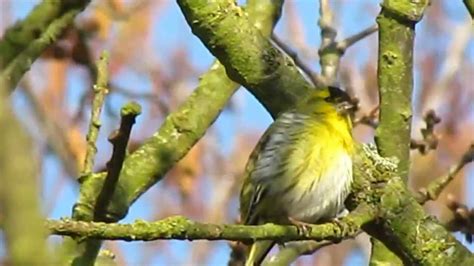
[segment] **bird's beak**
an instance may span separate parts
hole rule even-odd
[[[339,103],[336,106],[337,112],[341,115],[353,115],[356,110],[356,105],[353,103],[346,101]]]

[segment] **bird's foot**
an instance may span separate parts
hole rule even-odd
[[[347,227],[347,224],[342,221],[341,222],[341,218],[335,218],[330,221],[340,228],[340,229],[343,233],[346,229]],[[333,242],[335,243],[339,243],[341,240],[337,241]]]
[[[288,219],[292,225],[296,226],[298,234],[306,236],[309,236],[311,232],[311,228],[312,224],[300,221],[295,219],[291,217],[288,217]]]

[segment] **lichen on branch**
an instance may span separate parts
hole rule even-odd
[[[338,242],[345,238],[353,236],[359,232],[361,226],[373,219],[375,214],[373,209],[361,206],[358,210],[336,222],[317,225],[312,225],[306,233],[301,232],[297,227],[289,225],[290,226],[271,224],[266,224],[258,226],[214,224],[209,224],[193,221],[181,216],[170,217],[156,222],[136,221],[130,224],[111,224],[96,222],[83,222],[66,219],[60,220],[48,220],[45,225],[52,234],[76,237],[83,239],[119,240],[130,241],[150,241],[168,239],[191,240],[227,240],[249,242],[257,240],[275,240],[279,242],[284,242],[298,240],[330,240],[334,242]]]

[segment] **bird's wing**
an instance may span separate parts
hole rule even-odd
[[[258,222],[257,219],[258,214],[254,211],[267,192],[268,184],[276,181],[275,178],[279,178],[283,174],[288,157],[292,147],[290,144],[308,116],[289,111],[284,113],[268,128],[251,154],[245,170],[244,184],[241,193],[241,208],[242,220],[247,224],[254,224]]]

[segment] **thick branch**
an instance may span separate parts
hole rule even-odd
[[[382,5],[382,10],[377,19],[379,27],[378,79],[380,102],[380,120],[376,135],[376,141],[381,155],[389,157],[394,156],[398,158],[400,164],[398,169],[401,177],[405,178],[408,176],[410,132],[412,111],[411,113],[411,100],[413,84],[413,48],[415,32],[414,28],[416,24],[421,18],[428,1],[425,0],[416,2],[405,0],[391,1],[385,0]]]
[[[473,21],[473,25],[474,23],[474,0],[463,0],[464,3]]]
[[[378,75],[379,99],[380,110],[379,125],[376,130],[375,140],[381,155],[388,157],[394,156],[399,159],[398,174],[406,182],[408,177],[411,127],[411,101],[413,86],[413,48],[415,33],[415,25],[421,18],[425,9],[428,4],[427,0],[415,2],[407,0],[383,0],[382,9],[377,19],[379,30]],[[385,248],[374,240],[373,242],[372,256],[382,261],[384,257],[376,253],[382,253],[386,258],[386,263],[395,260]]]
[[[355,159],[354,173],[356,181],[353,187],[353,193],[348,200],[349,208],[361,203],[371,203],[379,207],[378,219],[362,229],[379,240],[400,258],[402,259],[405,265],[472,265],[474,261],[474,256],[460,243],[434,218],[425,212],[422,206],[418,204],[402,180],[397,174],[396,168],[397,162],[380,157],[374,145],[365,145],[360,148]]]
[[[36,178],[37,171],[32,154],[32,145],[31,140],[19,123],[10,107],[9,99],[3,89],[3,84],[0,83],[0,125],[2,125],[0,133],[0,209],[2,213],[0,219],[1,229],[4,234],[8,261],[6,263],[12,265],[19,265],[48,264],[46,242],[44,238],[45,232],[41,225],[42,218],[41,215]]]
[[[230,78],[246,87],[258,98],[266,98],[270,100],[261,102],[269,111],[273,110],[277,113],[292,106],[300,96],[305,94],[312,86],[306,81],[301,79],[301,74],[289,57],[285,55],[278,49],[272,45],[271,41],[260,32],[249,20],[245,19],[244,12],[233,0],[205,1],[178,0],[179,5],[194,34],[200,37],[211,53],[227,66],[226,71]],[[290,87],[295,89],[288,91]],[[244,40],[251,40],[251,42],[243,41]]]

